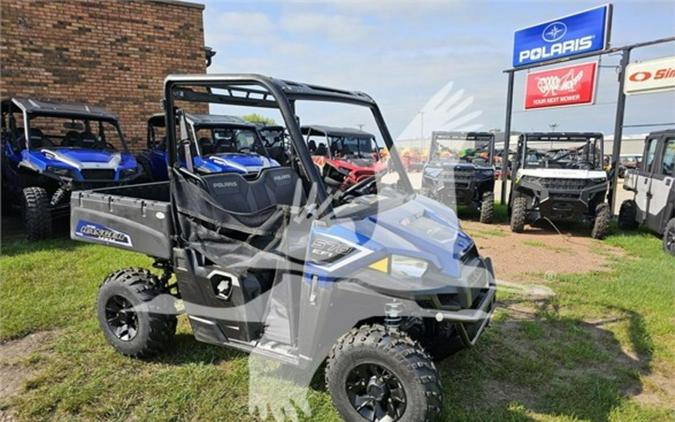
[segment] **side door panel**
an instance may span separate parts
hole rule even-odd
[[[668,206],[668,200],[670,192],[673,188],[673,165],[675,154],[675,137],[664,137],[660,139],[656,156],[654,162],[649,195],[649,202],[648,215],[646,221],[648,227],[656,232],[661,233],[670,215],[666,215],[670,210]]]
[[[646,141],[643,156],[643,160],[639,170],[637,173],[635,190],[636,189],[635,201],[638,209],[637,212],[637,220],[642,223],[644,223],[649,213],[650,193],[652,169],[657,149],[659,138],[650,138]]]

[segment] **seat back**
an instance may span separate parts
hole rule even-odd
[[[305,198],[300,179],[295,171],[288,167],[264,168],[257,179],[249,180],[237,173],[219,173],[206,176],[204,178],[209,193],[223,209],[236,213],[253,214],[277,205],[292,205],[297,190],[300,202],[304,203]]]

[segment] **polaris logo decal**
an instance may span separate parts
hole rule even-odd
[[[129,247],[132,247],[132,242],[130,236],[127,234],[96,223],[89,222],[84,220],[80,220],[77,225],[75,235],[79,237],[87,238],[111,244]]]
[[[606,49],[608,45],[609,24],[611,19],[611,5],[600,7],[518,30],[514,34],[513,66],[516,67],[559,59]]]
[[[227,188],[233,188],[238,186],[237,182],[233,181],[231,182],[219,182],[213,183],[213,187],[216,188],[220,189]]]

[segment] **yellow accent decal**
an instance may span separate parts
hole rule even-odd
[[[368,267],[370,268],[381,272],[388,273],[389,267],[389,261],[388,257],[373,263]]]

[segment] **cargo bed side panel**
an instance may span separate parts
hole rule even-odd
[[[169,202],[141,199],[92,191],[74,192],[71,198],[70,236],[75,240],[106,245],[134,251],[158,258],[171,259],[171,237],[173,233],[171,221],[170,206]]]

